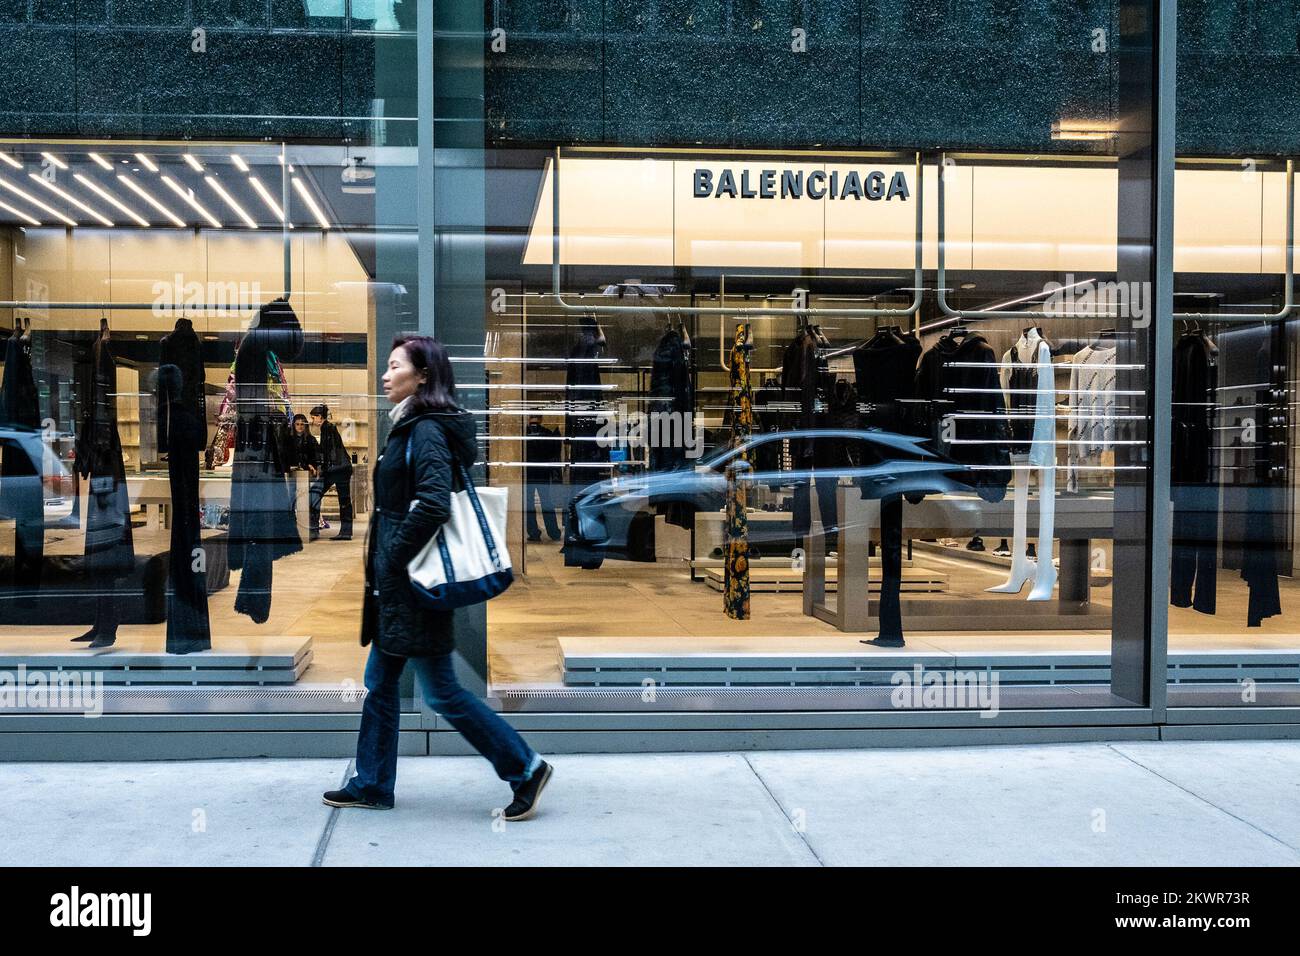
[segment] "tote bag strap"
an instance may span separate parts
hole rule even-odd
[[[457,461],[456,471],[467,494],[475,513],[483,539],[488,550],[489,556],[497,570],[501,570],[502,565],[495,539],[484,512],[469,470],[463,462]],[[444,535],[437,535],[439,549],[448,583],[455,581],[453,565]],[[405,451],[408,483],[408,499],[414,500],[414,478],[412,466],[411,435],[408,435]],[[447,436],[444,429],[444,441]]]
[[[492,561],[497,570],[501,570],[501,562],[495,540],[490,526],[487,520],[470,473],[462,461],[457,464],[463,484],[476,515],[482,535]]]

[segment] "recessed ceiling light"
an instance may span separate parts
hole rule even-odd
[[[310,210],[323,230],[327,230],[332,226],[325,216],[306,186],[299,177],[293,177],[292,182],[293,186]]]
[[[38,220],[0,200],[0,208],[25,221],[34,226],[40,226],[41,224]]]
[[[41,209],[70,226],[77,226],[75,221],[46,204],[41,200],[5,179],[0,178],[0,185],[21,197],[31,204]]]
[[[280,222],[285,222],[285,213],[257,177],[250,175],[248,178],[250,183],[263,201]]]
[[[30,178],[66,201],[90,215],[106,226],[111,227],[115,224],[112,221],[56,185],[46,180],[41,176],[35,173],[29,173]]]
[[[236,213],[250,228],[255,229],[259,228],[257,224],[239,203],[223,188],[215,177],[209,175],[204,178],[208,184]]]
[[[147,228],[151,224],[122,203],[105,189],[81,173],[75,173],[74,178],[85,187],[107,202],[123,212],[141,226]]]
[[[164,174],[161,179],[170,189],[202,216],[215,228],[222,228],[222,223],[200,204],[194,196],[184,189],[173,179],[169,176]]]
[[[177,227],[184,228],[187,224],[179,218],[141,186],[131,177],[121,174],[116,177],[125,185],[143,199],[150,205],[168,218]]]

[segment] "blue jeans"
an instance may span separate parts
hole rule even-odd
[[[400,677],[408,661],[413,666],[426,703],[457,729],[474,748],[491,762],[497,774],[515,789],[531,777],[543,760],[504,719],[457,683],[451,654],[408,658],[386,654],[372,644],[363,682],[368,692],[364,700],[356,761],[356,774],[344,788],[355,797],[386,806],[393,806],[398,752],[400,700]]]

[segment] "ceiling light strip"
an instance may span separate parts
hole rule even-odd
[[[77,226],[76,222],[62,213],[61,213],[26,191],[5,179],[0,178],[0,185],[21,197],[31,204],[41,209],[70,226]]]
[[[204,178],[208,184],[223,200],[245,223],[250,229],[258,229],[258,225],[240,204],[223,188],[215,177],[209,175]]]
[[[197,158],[192,153],[183,153],[183,158],[190,167],[197,172],[202,173],[204,172],[204,168]]]
[[[118,173],[117,179],[125,185],[150,205],[169,219],[176,227],[186,228],[186,223],[178,217],[131,178]]]
[[[158,167],[154,164],[150,158],[141,152],[138,152],[133,155],[151,172],[158,172]]]
[[[106,226],[111,227],[115,224],[110,220],[69,193],[36,173],[28,173],[30,178],[69,203],[85,212]]]
[[[259,196],[280,222],[285,222],[285,217],[284,212],[266,188],[256,176],[250,175],[248,178],[250,183]]]
[[[128,207],[94,181],[80,173],[74,173],[74,179],[108,203],[121,211],[141,226],[146,228],[150,227],[150,223]]]
[[[41,226],[40,221],[12,206],[0,200],[0,209],[2,209],[34,226]]]
[[[14,168],[20,170],[24,167],[22,163],[8,153],[0,153],[0,160],[2,160]]]
[[[161,178],[164,183],[185,202],[208,221],[215,228],[223,228],[222,223],[218,220],[187,191],[169,176],[164,174]]]
[[[112,171],[113,168],[112,164],[97,152],[88,152],[88,156],[98,165],[105,170]]]
[[[62,170],[67,170],[68,168],[67,164],[62,160],[47,151],[40,152],[40,154],[47,162]]]
[[[316,219],[323,230],[329,230],[332,226],[302,180],[297,177],[292,177],[293,186]]]

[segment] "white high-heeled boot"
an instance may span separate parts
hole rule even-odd
[[[1037,564],[1027,554],[1028,470],[1019,466],[1015,472],[1013,498],[1014,505],[1013,522],[1012,562],[1007,579],[1003,584],[986,588],[986,592],[1016,594],[1020,593],[1027,581],[1036,574]]]
[[[1053,546],[1055,498],[1055,468],[1041,468],[1038,473],[1039,481],[1039,532],[1037,552],[1039,556],[1034,586],[1026,600],[1032,601],[1046,601],[1052,599],[1057,580],[1057,570],[1052,560]]]

